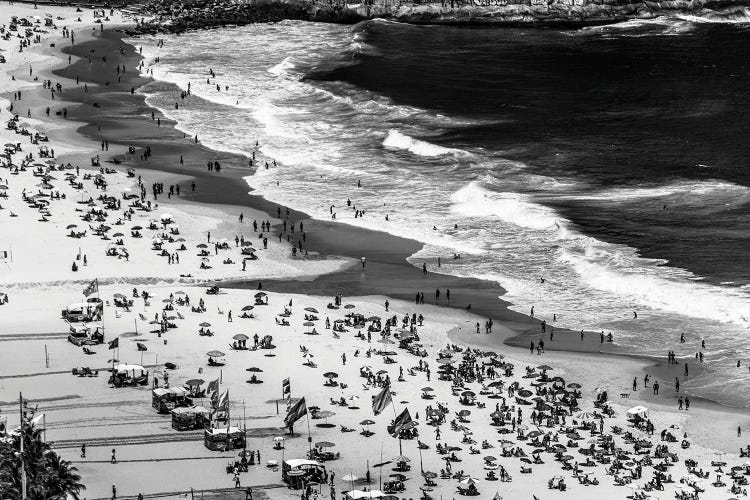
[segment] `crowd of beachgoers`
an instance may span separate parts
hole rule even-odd
[[[41,428],[53,449],[77,466],[90,498],[184,495],[192,489],[225,494],[227,488],[246,498],[379,498],[429,498],[467,496],[515,498],[726,498],[747,496],[750,448],[741,436],[743,420],[730,411],[697,409],[666,379],[660,391],[673,393],[667,403],[641,404],[643,397],[658,395],[658,381],[610,374],[621,366],[607,359],[553,357],[538,344],[529,351],[487,345],[498,325],[469,312],[380,297],[348,297],[333,289],[327,297],[267,291],[263,284],[275,278],[308,277],[337,270],[348,263],[336,258],[318,259],[292,242],[304,237],[304,221],[288,219],[280,206],[275,214],[192,203],[190,195],[204,187],[187,173],[182,178],[133,168],[128,163],[150,152],[127,144],[92,143],[62,133],[81,124],[66,122],[66,89],[89,84],[52,77],[50,69],[74,62],[57,51],[59,47],[98,37],[104,27],[128,23],[116,11],[14,5],[0,15],[0,45],[7,59],[1,87],[8,92],[2,112],[4,150],[0,162],[0,220],[3,228],[0,315],[3,354],[0,408],[10,430],[18,427],[18,392],[23,393],[27,425]],[[284,474],[284,462],[299,459],[323,473]],[[213,450],[202,426],[224,430],[225,444]],[[173,427],[187,413],[201,424],[182,431]],[[233,279],[252,283],[247,289],[224,286]],[[238,447],[227,438],[232,432],[246,435]],[[694,435],[690,418],[698,419],[703,430]],[[727,451],[726,428],[737,434]],[[366,280],[368,270],[364,259],[359,265]]]

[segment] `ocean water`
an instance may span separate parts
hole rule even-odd
[[[574,30],[412,26],[375,20],[352,26],[286,22],[132,40],[144,50],[146,68],[158,80],[142,89],[149,101],[210,147],[251,155],[255,149],[279,164],[246,177],[249,185],[265,197],[328,220],[332,205],[339,222],[377,229],[420,240],[426,247],[410,260],[436,269],[437,256],[443,261],[439,272],[490,279],[502,285],[517,310],[527,313],[533,304],[536,315],[563,327],[613,331],[618,351],[659,356],[676,347],[678,356],[696,354],[704,338],[710,370],[686,384],[691,392],[724,402],[750,407],[750,335],[750,230],[750,143],[747,139],[750,110],[750,36],[744,11],[727,16],[665,18]],[[193,92],[184,102],[162,80]],[[356,219],[346,199],[367,215]],[[683,331],[688,342],[677,344]]]

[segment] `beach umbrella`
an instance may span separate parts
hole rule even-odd
[[[429,492],[433,491],[433,488],[428,486],[420,486],[420,489],[424,492]]]
[[[240,310],[242,311],[246,311],[253,310],[254,308],[254,306],[250,305],[246,305]]]
[[[578,389],[582,388],[582,385],[578,383],[570,383],[566,386],[569,388]]]
[[[123,233],[119,232],[112,234],[112,237],[123,237],[124,235]]]
[[[498,459],[495,457],[490,455],[483,457],[483,460],[487,462],[495,461]]]
[[[134,226],[132,226],[131,229],[132,230],[136,231],[144,229],[141,227],[143,226],[136,225]]]
[[[71,229],[77,227],[77,224],[70,224],[65,228],[67,229]]]
[[[400,455],[392,459],[392,461],[397,463],[402,462],[410,462],[411,460],[407,457],[403,455]]]
[[[185,295],[185,292],[181,290],[174,292],[175,295]]]
[[[122,298],[122,299],[126,298],[126,296],[120,293],[117,293],[112,296],[115,298]]]
[[[254,297],[257,298],[265,297],[267,294],[264,292],[259,292],[255,294]]]
[[[402,482],[407,480],[407,478],[404,474],[398,473],[392,473],[388,476],[394,478],[394,480],[401,481],[403,481]]]
[[[328,448],[333,447],[336,445],[332,442],[324,441],[319,442],[315,443],[315,446],[321,448]]]
[[[225,356],[225,353],[222,352],[217,350],[212,350],[207,353],[207,356],[212,357],[221,357]]]
[[[282,442],[286,439],[282,436],[277,436],[273,438],[273,441],[279,443],[277,442]]]
[[[233,339],[239,341],[244,341],[249,339],[249,337],[247,335],[243,334],[237,334],[233,336]]]
[[[308,307],[304,309],[304,310],[308,312],[315,313],[317,314],[318,312],[318,310],[312,307]]]
[[[208,245],[204,243],[201,243],[195,246],[198,248],[202,248],[203,249],[208,248]]]
[[[422,473],[423,477],[431,479],[437,478],[437,473],[429,471],[426,471]]]
[[[473,391],[467,390],[468,391],[463,391],[461,394],[461,396],[468,397],[473,397],[476,395]]]
[[[346,309],[352,309],[356,307],[352,304],[347,304],[343,307]]]
[[[191,387],[198,387],[204,383],[206,382],[202,379],[191,379],[184,383]]]
[[[328,372],[323,375],[326,378],[332,379],[333,378],[337,378],[338,376],[338,374],[334,372]]]
[[[518,395],[522,397],[528,397],[532,395],[533,393],[530,391],[525,389],[523,390],[518,391]]]
[[[264,371],[263,370],[257,367],[249,367],[251,368],[247,368],[246,371],[251,372],[259,373]]]
[[[459,482],[460,485],[468,487],[469,486],[476,484],[478,481],[475,479],[471,477],[467,477]]]
[[[431,387],[427,386],[428,387],[423,387],[421,390],[424,392],[431,392],[435,390]]]
[[[592,412],[584,411],[579,413],[576,416],[577,418],[585,420],[592,419],[596,417]]]
[[[369,316],[371,317],[367,318],[367,321],[379,321],[382,319],[378,316]]]
[[[504,413],[499,411],[495,411],[491,413],[490,416],[493,419],[500,419],[504,418]]]
[[[313,326],[315,326],[315,323],[313,322],[307,321],[309,322],[304,322],[303,325],[304,326],[308,327]]]
[[[198,326],[205,327],[210,327],[211,325],[210,323],[206,322],[202,322],[198,324],[200,325]]]
[[[373,420],[367,419],[360,422],[360,425],[368,426],[370,425],[374,425],[375,423]]]
[[[326,418],[326,419],[335,415],[335,412],[325,410],[317,413],[318,417],[321,418]]]

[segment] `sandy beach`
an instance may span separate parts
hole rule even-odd
[[[18,393],[22,393],[53,449],[77,468],[86,487],[80,498],[195,498],[196,494],[228,498],[269,498],[305,498],[305,492],[282,481],[282,462],[292,459],[325,458],[326,481],[311,488],[309,497],[343,498],[347,490],[367,491],[364,497],[447,498],[474,492],[481,498],[725,498],[745,496],[750,468],[741,454],[750,420],[746,412],[688,396],[689,378],[710,367],[679,357],[676,362],[611,355],[597,332],[542,331],[539,320],[509,310],[501,288],[489,282],[424,272],[405,260],[420,248],[413,240],[310,217],[249,193],[243,177],[252,172],[242,156],[214,151],[174,128],[172,122],[152,112],[136,89],[149,81],[138,73],[138,48],[123,42],[124,29],[133,22],[119,13],[14,4],[0,13],[0,24],[10,24],[12,15],[27,19],[41,39],[18,52],[16,36],[0,41],[5,57],[0,84],[3,97],[0,137],[7,144],[0,168],[3,269],[0,273],[0,292],[9,299],[0,306],[0,412],[11,429],[19,425]],[[211,451],[204,446],[204,430],[176,431],[169,414],[158,414],[152,403],[153,389],[181,387],[198,379],[189,389],[210,391],[209,383],[219,380],[218,391],[191,397],[192,404],[230,413],[217,427],[235,426],[246,435],[246,448],[260,454],[244,472],[233,472],[239,450]],[[126,377],[141,369],[148,373],[144,384],[116,387],[108,382],[113,365]],[[60,312],[76,303],[102,311],[89,321],[64,321]],[[304,398],[308,410],[289,435],[284,420],[290,406]],[[77,345],[68,338],[82,327],[104,333],[103,342]],[[393,401],[375,416],[372,399],[385,394]],[[412,423],[401,421],[393,438],[392,421],[407,408]],[[206,169],[207,162],[220,162],[221,172]],[[55,26],[43,27],[47,13]]]

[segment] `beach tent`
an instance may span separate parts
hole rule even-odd
[[[346,498],[353,500],[357,500],[365,498],[380,498],[386,496],[382,491],[378,490],[363,491],[361,490],[353,490],[346,493]]]
[[[629,409],[627,412],[628,418],[632,418],[639,417],[644,419],[648,418],[648,408],[639,405]]]

